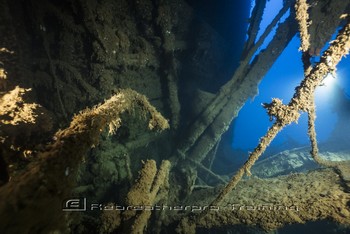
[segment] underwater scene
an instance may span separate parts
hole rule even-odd
[[[34,234],[191,233],[286,234],[299,233],[350,234],[350,57],[350,0],[71,0],[0,0],[0,234]]]

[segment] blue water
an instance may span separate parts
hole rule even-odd
[[[235,149],[241,149],[245,151],[250,151],[254,149],[258,143],[259,139],[265,134],[267,130],[272,124],[269,120],[266,110],[262,107],[261,103],[270,103],[272,98],[281,98],[286,105],[293,96],[295,87],[298,86],[303,78],[303,66],[301,60],[301,52],[297,50],[300,46],[300,40],[298,36],[295,36],[267,74],[263,79],[259,86],[259,94],[252,100],[248,100],[240,112],[234,122],[232,147]],[[346,68],[350,67],[350,58],[345,58],[338,66],[337,75],[337,79],[331,78],[332,83],[319,87],[316,91],[315,97],[317,118],[315,124],[316,124],[317,138],[319,142],[323,142],[327,140],[335,125],[337,120],[337,115],[334,111],[332,100],[337,86],[345,90],[345,93],[350,94],[350,81],[346,78],[350,76],[350,71]],[[282,150],[289,147],[304,145],[309,144],[309,139],[307,135],[307,114],[303,113],[297,124],[294,123],[286,127],[272,142],[271,146]],[[267,1],[257,39],[261,36],[265,29],[270,23],[282,7],[282,0]],[[274,30],[272,31],[260,49],[266,47],[274,34]],[[283,18],[287,17],[288,12]],[[325,50],[329,45],[322,49]]]
[[[265,109],[261,105],[261,103],[269,103],[273,97],[282,99],[286,105],[293,95],[294,89],[300,82],[303,78],[303,68],[301,60],[301,54],[298,50],[300,43],[299,37],[295,36],[288,46],[281,55],[259,85],[259,93],[254,100],[249,100],[241,110],[235,122],[234,131],[233,148],[247,150],[253,150],[258,143],[259,138],[263,136],[266,132],[271,123]],[[350,59],[346,58],[338,65],[337,76],[331,84],[319,87],[316,91],[315,97],[317,118],[315,124],[316,124],[317,138],[319,142],[323,142],[327,140],[337,121],[337,114],[333,112],[332,93],[333,95],[335,84],[344,89],[346,93],[350,94],[350,83],[348,77],[350,77],[349,70],[345,68],[350,67]],[[304,112],[297,124],[292,124],[286,127],[275,139],[272,143],[270,147],[287,148],[293,142],[297,145],[305,145],[309,143],[307,132],[307,116]]]

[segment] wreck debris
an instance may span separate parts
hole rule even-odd
[[[186,214],[177,230],[178,233],[196,233],[196,228],[205,228],[209,229],[217,227],[229,227],[242,224],[254,228],[261,228],[267,232],[294,223],[304,224],[309,221],[321,220],[328,219],[344,225],[350,225],[349,215],[350,211],[347,204],[350,198],[349,193],[338,183],[343,179],[333,170],[327,167],[326,169],[311,171],[307,173],[292,174],[276,178],[264,179],[260,179],[255,177],[243,180],[237,186],[233,193],[226,197],[219,205],[213,206],[211,211],[207,208],[203,211],[208,214],[200,217],[194,222],[194,214]],[[206,193],[199,191],[194,192],[192,196],[197,205],[203,209],[210,203],[210,197],[215,195],[215,189],[210,190],[208,189]]]
[[[0,183],[6,182],[15,175],[21,172],[22,168],[33,159],[33,152],[41,146],[38,146],[41,142],[49,134],[53,126],[52,115],[47,109],[32,100],[32,88],[22,88],[16,85],[12,90],[8,90],[12,85],[9,87],[5,87],[6,91],[0,93],[0,152],[0,167],[3,168],[0,174],[4,174],[8,175],[0,179]]]
[[[237,116],[238,112],[248,98],[254,96],[257,92],[257,86],[259,82],[273,64],[293,36],[297,30],[294,23],[294,19],[291,15],[282,23],[279,26],[274,37],[267,48],[258,55],[250,65],[249,62],[253,57],[245,58],[235,72],[232,78],[222,87],[213,100],[193,124],[189,128],[189,134],[180,144],[177,148],[177,154],[174,156],[175,160],[191,157],[191,160],[201,162],[215,145],[221,137],[228,129],[233,119]],[[184,159],[183,164],[188,163]],[[255,53],[249,53],[252,55]]]
[[[181,107],[178,95],[178,77],[177,72],[176,59],[174,55],[175,45],[175,36],[172,30],[171,7],[167,3],[169,2],[162,0],[158,0],[159,5],[157,9],[158,16],[156,21],[160,29],[163,42],[162,47],[164,55],[164,66],[167,85],[167,91],[169,106],[171,114],[171,119],[170,123],[172,127],[172,129],[176,129],[179,125],[180,121],[180,111]]]
[[[279,37],[274,37],[267,48],[258,55],[251,64],[249,64],[258,47],[254,47],[240,64],[232,78],[222,87],[213,100],[197,119],[189,128],[189,134],[184,141],[180,143],[177,150],[178,154],[174,157],[185,157],[189,155],[196,161],[202,161],[208,153],[216,144],[224,132],[226,132],[231,122],[247,98],[254,96],[257,92],[257,86],[260,80],[283,50],[296,31],[293,20],[295,19],[290,16],[286,21],[280,24],[276,33]]]
[[[16,86],[15,89],[10,91],[1,97],[0,102],[0,125],[17,125],[21,123],[30,123],[34,124],[37,116],[37,112],[36,109],[40,106],[35,103],[26,103],[23,99],[23,95],[32,89],[26,89]]]
[[[306,0],[298,0],[295,5],[296,17],[296,19],[298,23],[300,35],[301,45],[299,49],[300,50],[302,51],[302,59],[304,70],[304,75],[306,76],[310,73],[312,68],[310,60],[311,56],[310,49],[310,35],[308,29],[311,23],[311,21],[309,21],[309,14],[308,12],[309,6],[306,2]]]
[[[310,101],[310,105],[307,110],[308,116],[308,133],[311,145],[311,154],[314,160],[321,165],[326,165],[327,163],[320,157],[319,156],[318,152],[318,148],[316,136],[315,123],[316,116],[315,109],[314,94],[311,94],[312,101]]]
[[[212,206],[218,206],[237,185],[245,173],[251,176],[250,169],[256,161],[270,144],[277,134],[286,126],[298,120],[300,115],[300,111],[307,112],[311,102],[313,102],[315,88],[321,84],[323,79],[329,72],[333,72],[342,58],[349,53],[350,43],[350,23],[348,22],[339,33],[328,49],[323,54],[320,61],[304,79],[296,89],[293,97],[290,101],[288,105],[284,105],[280,99],[273,99],[271,104],[264,104],[270,117],[275,119],[274,123],[260,140],[259,144],[249,156],[248,160],[244,164],[235,174],[230,181],[214,200],[209,204]],[[209,214],[209,210],[205,210],[199,215],[191,220],[184,219],[182,223],[191,222],[190,226],[194,226],[197,221]],[[320,162],[317,157],[317,148],[313,145],[313,157]],[[315,141],[315,136],[311,134],[311,142]],[[309,123],[314,120],[314,116],[311,116]],[[314,128],[312,125],[308,128]]]
[[[305,111],[309,105],[309,100],[313,100],[313,94],[316,87],[320,85],[323,79],[329,72],[334,70],[336,66],[345,55],[349,53],[350,43],[350,24],[348,23],[343,29],[329,48],[323,54],[321,61],[301,83],[289,104],[285,106],[275,99],[275,103],[280,103],[277,105],[266,105],[269,115],[276,117],[276,121],[264,137],[260,139],[260,143],[250,155],[248,160],[240,170],[236,174],[222,192],[212,204],[215,205],[219,203],[224,197],[228,193],[233,189],[246,171],[250,175],[250,168],[263,152],[277,134],[280,131],[287,125],[296,121],[299,117],[299,111]],[[327,65],[326,61],[328,57],[332,58],[333,63],[331,67]],[[276,112],[272,112],[276,106]],[[279,114],[283,112],[283,116]]]
[[[313,68],[310,61],[311,56],[309,52],[310,46],[310,35],[308,32],[309,20],[308,7],[309,7],[305,0],[298,0],[295,6],[296,10],[296,19],[298,23],[299,27],[300,36],[301,44],[300,50],[302,51],[302,59],[304,70],[304,76],[308,76]],[[310,139],[311,147],[312,147],[311,154],[315,161],[322,165],[326,165],[318,155],[318,150],[315,127],[316,111],[314,96],[313,91],[310,95],[309,104],[306,108],[308,116],[308,134]]]
[[[253,58],[253,56],[258,50],[262,45],[273,29],[290,8],[291,4],[291,1],[286,1],[282,8],[274,18],[271,23],[267,26],[265,30],[259,38],[254,44],[252,44],[255,40],[252,42],[249,39],[246,43],[246,48],[250,49],[246,51],[244,50],[242,54],[244,56],[243,60],[247,58]],[[257,37],[257,32],[253,33],[254,32],[251,32],[254,36],[255,33]],[[257,4],[261,4],[260,2]],[[253,25],[250,26],[254,27]]]
[[[191,128],[189,137],[178,149],[179,156],[184,157],[191,154],[191,160],[202,161],[220,140],[222,134],[226,132],[232,121],[237,115],[240,108],[246,99],[253,96],[257,93],[257,89],[255,89],[263,76],[268,71],[268,67],[272,66],[273,62],[283,50],[296,30],[291,22],[291,16],[283,23],[279,25],[276,35],[280,37],[274,37],[269,46],[257,56],[254,59],[254,56],[270,33],[290,7],[292,1],[286,1],[284,5],[272,21],[267,27],[255,44],[249,44],[254,43],[260,21],[251,23],[249,31],[249,38],[245,45],[245,49],[242,54],[242,59],[239,67],[229,82],[223,86],[210,103],[208,107],[201,114]],[[262,7],[259,12],[261,15],[265,6],[265,1],[259,1],[255,7]],[[253,20],[257,19],[255,14],[252,14]]]
[[[139,91],[149,93],[161,90],[158,85],[159,78],[169,93],[166,98],[153,93],[152,100],[159,104],[169,103],[170,123],[175,130],[170,138],[165,139],[172,144],[174,139],[182,141],[176,155],[171,159],[173,166],[192,176],[185,177],[189,182],[171,180],[171,187],[180,187],[187,183],[193,187],[182,194],[186,198],[192,198],[191,191],[195,198],[199,191],[213,192],[199,197],[205,198],[202,204],[207,206],[217,195],[219,185],[215,188],[207,185],[207,181],[202,181],[204,175],[213,181],[227,182],[226,177],[215,174],[211,168],[222,135],[247,99],[257,93],[257,85],[296,32],[296,25],[294,21],[294,15],[288,18],[286,22],[279,25],[276,36],[267,48],[257,56],[253,57],[261,44],[290,6],[293,1],[286,0],[282,9],[265,31],[262,37],[256,40],[259,25],[266,1],[259,1],[253,14],[251,27],[241,66],[230,82],[220,90],[215,100],[205,101],[210,104],[208,108],[197,112],[200,116],[190,130],[190,134],[184,137],[178,133],[176,128],[186,126],[180,117],[180,103],[178,99],[178,87],[177,61],[174,55],[175,32],[184,25],[175,25],[170,16],[173,9],[167,5],[169,1],[157,0],[155,1],[137,1],[129,3],[125,1],[117,1],[122,5],[117,9],[128,13],[120,14],[122,20],[114,16],[118,14],[112,1],[92,2],[79,2],[63,8],[64,3],[44,1],[38,4],[46,3],[49,13],[39,12],[43,17],[32,21],[40,26],[43,41],[47,40],[46,53],[48,58],[35,60],[35,66],[40,67],[39,72],[47,74],[32,82],[37,89],[52,83],[58,95],[62,95],[61,105],[68,116],[76,111],[75,100],[82,105],[86,101],[93,102],[101,99],[114,87],[139,87]],[[280,180],[276,190],[285,191],[296,185],[301,189],[294,193],[296,200],[301,198],[303,194],[308,194],[309,200],[318,206],[326,204],[319,215],[317,207],[313,207],[309,204],[302,206],[304,209],[311,210],[310,214],[301,214],[290,210],[274,219],[268,219],[266,213],[256,217],[248,212],[242,212],[237,216],[229,211],[214,215],[205,216],[197,222],[188,223],[195,229],[195,225],[207,228],[229,224],[261,225],[265,229],[273,229],[291,222],[300,223],[315,219],[333,218],[339,215],[339,222],[346,223],[343,218],[349,216],[346,202],[350,199],[342,190],[337,174],[324,171],[331,186],[328,187],[336,192],[327,194],[320,189],[320,197],[312,193],[294,178],[312,183],[311,188],[319,188],[316,181],[325,174],[312,173],[308,175],[316,180],[308,180],[304,176],[292,175],[287,178],[264,181],[254,178],[250,181],[241,181],[236,188],[240,188],[237,195],[222,200],[221,204],[225,204],[228,200],[234,202],[241,201],[251,192],[250,200],[260,199],[259,195],[271,189],[270,183]],[[57,189],[61,189],[62,183],[73,183],[75,171],[71,166],[63,167],[57,156],[67,159],[67,164],[85,153],[69,149],[81,142],[85,148],[91,147],[84,139],[96,136],[87,129],[97,130],[96,122],[109,122],[109,133],[114,134],[121,124],[122,117],[116,115],[113,119],[92,117],[86,125],[72,127],[76,134],[57,134],[53,144],[49,144],[49,152],[39,154],[43,161],[50,157],[56,166],[52,171],[53,175],[45,178],[45,174],[50,174],[51,170],[45,170],[47,166],[35,167],[41,163],[31,165],[38,173],[27,174],[30,178],[39,173],[39,178],[44,180],[44,184],[41,188],[36,181],[32,182],[41,192],[35,191],[32,195],[43,200],[44,205],[48,203],[45,185],[53,198]],[[136,232],[160,230],[164,229],[169,219],[175,220],[182,212],[166,216],[164,211],[152,213],[144,211],[131,213],[113,212],[104,212],[100,217],[101,233],[112,232],[120,228],[124,230]],[[140,156],[131,151],[141,147],[150,148],[147,143],[157,144],[160,137],[149,134],[145,134],[135,139],[131,138],[121,144],[113,152],[120,156],[111,158],[115,166],[124,168],[108,179],[119,182],[123,178],[127,178],[128,186],[135,174],[135,157]],[[127,202],[134,201],[132,197],[141,195],[136,190],[141,186],[148,187],[139,190],[149,195],[147,200],[152,200],[152,204],[158,204],[163,195],[169,197],[169,202],[178,201],[177,193],[168,193],[167,177],[169,170],[160,177],[165,178],[160,190],[154,199],[150,199],[156,190],[152,184],[157,184],[157,169],[153,160],[146,160],[140,178],[129,192]],[[292,122],[298,118],[299,112],[290,111],[288,105],[284,105],[281,100],[275,99],[272,103],[267,105],[270,116]],[[26,178],[22,175],[23,182],[13,178],[20,184],[25,184],[20,190],[11,181],[7,188],[14,187],[16,197],[19,193],[32,209]],[[151,81],[147,68],[150,64],[155,73],[164,72],[165,81],[156,74]],[[41,230],[45,231],[54,226],[61,218],[52,213],[53,221]],[[284,199],[287,195],[271,190],[270,198]],[[131,19],[127,19],[135,9],[142,10],[142,15]],[[50,29],[50,24],[62,26],[62,33]],[[314,105],[311,99],[305,109],[309,114],[316,109],[309,110]],[[169,154],[148,154],[161,160]],[[39,214],[38,225],[45,222],[45,214]],[[104,114],[98,106],[92,110],[96,115]],[[18,218],[24,217],[22,206],[18,205],[19,212]],[[80,187],[82,190],[95,189],[93,185]],[[339,196],[341,200],[335,205],[330,203]],[[115,135],[110,143],[114,144],[120,137]],[[160,124],[150,122],[149,127],[154,128]],[[59,197],[68,192],[64,189],[59,191]],[[114,26],[121,21],[125,29]],[[53,49],[55,43],[60,40],[62,44]],[[159,26],[156,35],[152,24]],[[35,1],[29,1],[29,5],[36,7]],[[333,64],[332,59],[327,59],[328,66]],[[148,39],[156,49],[150,49]],[[91,142],[92,147],[96,144],[97,137]],[[258,188],[253,184],[262,184],[263,189]],[[145,82],[135,81],[140,76]],[[150,229],[150,223],[155,224],[156,228]],[[53,181],[51,187],[47,185],[48,180]],[[137,28],[146,29],[138,34]],[[103,167],[97,167],[97,170],[105,171]],[[205,171],[197,176],[197,170]],[[142,180],[143,175],[151,180]],[[118,190],[122,186],[113,184]],[[57,208],[58,200],[52,205]],[[5,210],[10,217],[14,214]],[[110,12],[115,13],[113,17],[109,17]],[[87,98],[83,99],[81,94],[86,94]],[[107,190],[100,189],[100,195]],[[3,192],[0,191],[0,198],[4,197]],[[69,146],[60,151],[65,144]],[[80,64],[91,68],[82,68]],[[38,222],[29,218],[29,222]],[[123,226],[123,217],[127,224]],[[165,61],[157,61],[165,57]],[[293,201],[285,204],[293,205]],[[305,76],[310,73],[305,70]],[[126,194],[126,189],[120,197]],[[9,222],[7,216],[4,222]],[[343,210],[337,211],[340,206]],[[310,56],[304,60],[309,61]],[[46,172],[40,176],[41,171]],[[133,24],[134,19],[138,24]],[[107,169],[105,175],[109,175]],[[242,170],[243,175],[247,171]],[[38,210],[44,209],[38,206]],[[24,228],[30,224],[24,224]],[[36,231],[34,225],[32,231]],[[59,107],[59,103],[54,104]],[[125,175],[121,176],[122,171]]]
[[[153,160],[147,160],[144,164],[143,168],[140,172],[139,177],[137,181],[132,187],[129,191],[126,200],[127,206],[149,206],[151,207],[155,205],[157,201],[157,195],[160,190],[163,186],[167,184],[168,176],[171,165],[169,161],[165,160],[162,161],[160,168],[157,173],[156,162]],[[143,233],[149,219],[152,213],[150,209],[144,209],[138,213],[136,210],[127,210],[122,214],[123,218],[123,222],[127,222],[124,228],[127,233]],[[167,188],[166,193],[162,192],[161,196],[167,196]],[[131,220],[131,224],[129,224]]]
[[[310,46],[310,36],[308,32],[308,28],[311,23],[309,20],[309,16],[308,11],[307,13],[309,7],[306,1],[307,0],[297,0],[296,5],[295,3],[296,17],[297,22],[298,20],[301,43],[300,50],[304,52],[308,51]]]
[[[273,103],[266,105],[267,110],[270,116],[276,117],[276,120],[272,127],[269,129],[265,136],[260,139],[260,143],[250,155],[249,158],[242,168],[240,168],[236,174],[232,178],[232,179],[225,188],[212,203],[212,205],[216,205],[234,188],[245,173],[250,174],[250,168],[264,151],[278,133],[280,131],[287,125],[296,121],[299,117],[299,111],[306,111],[309,104],[309,100],[313,100],[313,95],[315,88],[321,84],[323,79],[329,72],[334,70],[336,65],[339,63],[342,57],[349,53],[350,43],[350,23],[348,23],[338,35],[332,44],[324,53],[321,59],[321,61],[301,83],[297,88],[293,98],[287,106],[282,104],[279,99],[274,99]],[[332,66],[329,66],[326,62],[329,57],[333,60]]]
[[[245,58],[247,53],[248,53],[253,46],[256,40],[258,34],[259,28],[266,5],[266,0],[262,0],[260,1],[256,1],[256,3],[252,12],[252,14],[250,20],[249,28],[247,34],[248,34],[248,38],[246,44],[245,42],[244,48],[242,53],[242,57]]]
[[[308,10],[310,14],[309,18],[312,20],[312,24],[308,26],[308,31],[310,35],[310,47],[308,53],[312,56],[319,56],[322,49],[326,43],[330,40],[332,36],[335,32],[337,27],[341,24],[341,21],[345,18],[343,17],[349,13],[349,2],[340,0],[326,1],[315,1],[317,0],[308,2],[310,6]]]
[[[100,217],[100,221],[101,223],[99,229],[99,233],[101,234],[108,233],[112,233],[116,231],[120,226],[122,222],[121,216],[121,212],[118,210],[116,210],[112,212],[109,210],[104,210],[101,216]],[[114,203],[109,203],[111,204],[107,204],[107,206],[112,207],[114,206]]]
[[[6,184],[0,188],[0,200],[5,201],[0,204],[0,214],[7,214],[2,219],[0,226],[0,230],[6,230],[13,233],[24,233],[42,231],[50,231],[55,227],[64,230],[63,214],[61,210],[61,204],[63,200],[69,196],[74,185],[78,167],[87,150],[92,146],[97,144],[99,136],[105,127],[109,125],[112,132],[119,128],[120,124],[120,115],[124,112],[131,111],[135,108],[139,108],[143,116],[150,116],[150,120],[148,125],[149,129],[162,130],[169,128],[169,124],[162,116],[147,100],[145,96],[141,95],[130,89],[126,89],[113,96],[103,104],[84,110],[74,117],[69,127],[56,133],[54,137],[55,141],[48,146],[46,150],[38,155],[41,160],[28,166],[26,172],[14,178]],[[37,211],[35,217],[29,215],[33,210]],[[66,174],[68,167],[70,172]]]

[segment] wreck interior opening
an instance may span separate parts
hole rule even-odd
[[[348,55],[350,46],[350,0],[258,0],[254,1],[136,0],[63,0],[0,0],[0,141],[0,233],[228,233],[284,233],[301,232],[348,233],[350,223],[350,133],[350,76]]]

